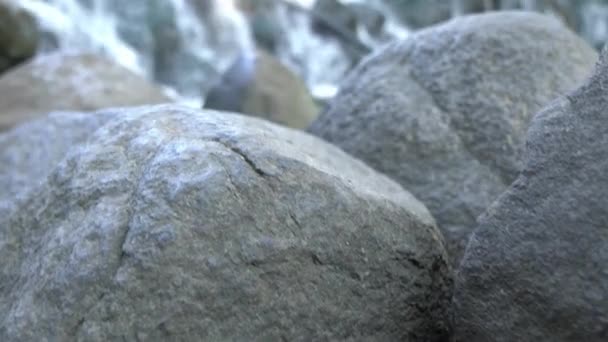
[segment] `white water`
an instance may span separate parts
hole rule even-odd
[[[109,0],[19,0],[22,5],[36,16],[47,38],[42,49],[47,50],[57,48],[66,50],[93,51],[106,56],[134,72],[147,77],[173,89],[182,96],[182,100],[193,105],[200,105],[203,94],[215,78],[227,68],[239,51],[251,49],[252,44],[248,27],[243,17],[234,7],[231,0],[214,0],[211,13],[198,13],[191,0],[167,0],[155,1],[160,10],[155,11],[151,0],[124,0],[122,8]],[[133,30],[130,41],[119,29],[121,25]],[[158,16],[164,22],[154,23],[152,17]],[[139,21],[127,22],[134,18]],[[141,37],[141,42],[136,41]]]
[[[240,52],[253,51],[251,34],[246,18],[236,8],[232,0],[16,0],[37,17],[45,34],[43,50],[61,49],[91,51],[102,54],[133,71],[165,86],[186,103],[199,107],[207,90],[231,64]],[[351,66],[343,47],[336,39],[319,35],[313,32],[307,14],[280,3],[275,9],[274,17],[285,36],[277,54],[280,59],[302,77],[316,95],[324,97],[335,93],[337,84]],[[409,32],[389,20],[386,31],[393,36],[404,36]],[[285,0],[308,10],[315,0]]]
[[[145,68],[136,51],[130,46],[124,43],[116,32],[114,19],[103,6],[103,2],[95,2],[93,10],[89,11],[84,8],[75,0],[54,1],[52,0],[45,2],[37,0],[20,0],[22,6],[35,14],[44,31],[57,37],[59,48],[70,50],[92,50],[102,52],[131,70],[140,74],[145,74]]]
[[[236,8],[232,0],[15,0],[37,17],[45,34],[43,50],[59,49],[92,51],[104,55],[131,70],[163,85],[184,102],[197,106],[201,104],[205,93],[241,52],[254,51],[251,34],[246,18]],[[342,78],[351,66],[350,59],[338,40],[312,32],[307,14],[280,3],[274,10],[273,18],[284,35],[276,56],[303,78],[315,95],[322,97],[331,96]],[[583,32],[591,42],[600,44],[608,34],[608,7],[592,4],[583,8]],[[389,37],[403,38],[410,32],[391,17],[392,12],[384,10],[388,18],[384,29]],[[536,1],[522,0],[503,0],[500,6],[536,6]],[[366,45],[376,48],[384,42],[376,40],[360,30],[359,37]],[[465,0],[452,0],[453,14],[463,13]],[[308,9],[312,6],[315,0],[283,0]],[[342,0],[346,2],[367,2],[381,8],[382,0]]]

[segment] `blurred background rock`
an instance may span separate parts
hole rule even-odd
[[[226,86],[224,73],[230,70],[230,79],[241,78],[241,84],[251,89],[238,94],[263,94],[267,103],[285,103],[278,91],[287,84],[285,71],[267,72],[269,67],[284,68],[304,83],[304,88],[296,81],[291,82],[290,96],[301,101],[311,94],[320,108],[327,99],[333,96],[342,77],[364,56],[392,40],[405,37],[412,31],[464,14],[495,10],[518,9],[550,13],[562,19],[596,48],[600,48],[608,36],[608,1],[597,0],[332,0],[31,0],[0,0],[0,73],[37,55],[62,50],[75,50],[100,54],[134,73],[164,86],[165,91],[178,101],[197,107],[203,105],[209,92]],[[265,50],[264,60],[274,59],[273,63],[264,63],[265,74],[256,73],[254,64],[241,63],[243,55],[257,55]],[[239,101],[259,104],[261,100],[246,98]],[[230,108],[246,111],[248,109],[231,104]],[[281,87],[271,87],[266,84],[281,84]],[[306,115],[317,112],[309,108]],[[221,104],[207,107],[222,108]],[[251,90],[263,87],[263,91]]]
[[[38,31],[35,19],[26,11],[20,8],[10,0],[0,0],[0,73],[32,57],[36,52],[39,38]]]

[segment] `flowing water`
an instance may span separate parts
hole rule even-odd
[[[62,49],[94,51],[104,55],[133,71],[170,87],[183,97],[195,102],[200,100],[206,89],[230,63],[240,50],[250,49],[251,42],[247,24],[229,0],[215,0],[209,12],[201,13],[204,9],[196,8],[194,1],[180,0],[20,0],[23,6],[29,9],[38,18],[46,37],[42,50]]]
[[[231,0],[17,0],[38,18],[45,37],[42,46],[42,52],[57,49],[93,51],[104,55],[133,71],[165,85],[187,103],[199,106],[205,93],[241,52],[253,50],[252,36],[246,19]],[[274,10],[274,20],[284,35],[284,43],[277,53],[278,57],[304,79],[314,92],[335,92],[335,86],[351,66],[349,59],[338,41],[312,32],[307,14],[289,6],[277,6]],[[314,2],[310,0],[291,0],[298,6],[308,10]]]
[[[57,49],[93,51],[104,55],[133,71],[163,85],[184,102],[199,107],[207,91],[241,52],[253,50],[252,34],[244,13],[238,9],[233,0],[16,0],[38,18],[44,35],[42,52]],[[315,0],[280,0],[270,13],[274,28],[282,32],[282,42],[275,55],[304,79],[314,93],[334,93],[340,80],[352,66],[352,58],[337,39],[321,35],[312,31],[309,14],[296,8],[309,10]],[[602,44],[608,36],[608,4],[604,1],[587,0],[573,3],[566,0],[556,0],[551,3],[561,3],[579,16],[581,21],[573,24],[589,41],[597,46]],[[389,17],[384,29],[391,38],[406,37],[410,31],[392,17],[392,11],[384,9],[384,15]],[[518,0],[484,1],[484,6],[499,2],[501,8],[541,8],[544,1]],[[451,15],[465,14],[468,3],[482,0],[445,0],[451,7]],[[364,32],[359,32],[359,38],[372,48],[376,48],[386,41],[370,39]],[[343,2],[365,2],[379,6],[385,2],[402,0],[343,0]],[[297,6],[287,6],[288,1]]]

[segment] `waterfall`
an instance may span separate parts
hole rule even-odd
[[[102,3],[97,2],[92,10],[87,10],[80,5],[77,0],[50,1],[46,2],[35,0],[20,0],[21,5],[35,15],[45,35],[42,46],[43,52],[57,48],[85,50],[98,50],[116,60],[129,69],[140,74],[144,73],[141,62],[136,51],[120,39],[115,29],[114,18],[103,11]]]
[[[243,52],[253,52],[254,48],[248,20],[231,0],[16,0],[37,17],[44,35],[42,52],[56,49],[92,51],[106,56],[133,71],[163,85],[179,94],[182,102],[196,106],[201,104],[207,91],[236,58]],[[285,64],[304,79],[313,92],[334,92],[337,84],[352,66],[352,62],[337,39],[320,35],[312,31],[307,11],[312,7],[314,0],[282,0],[274,2],[271,18],[282,38],[276,55]],[[387,28],[390,34],[403,36],[404,29],[389,21]]]
[[[46,0],[19,0],[20,4],[31,12],[38,19],[45,38],[42,45],[43,52],[57,48],[67,50],[92,51],[106,56],[134,72],[147,77],[174,90],[183,97],[184,102],[199,106],[206,90],[230,64],[240,51],[252,49],[249,29],[243,17],[236,9],[231,0]]]
[[[582,22],[581,32],[597,49],[601,48],[606,44],[608,35],[608,5],[593,2],[582,6],[581,10]]]
[[[245,52],[254,52],[251,17],[234,3],[242,0],[14,0],[29,11],[38,19],[43,35],[41,53],[55,49],[91,51],[104,55],[132,71],[159,83],[179,96],[180,101],[197,106],[201,104],[208,90],[239,55]],[[280,38],[275,55],[303,79],[314,93],[335,92],[336,87],[356,61],[339,39],[313,32],[308,12],[316,0],[249,0],[257,5],[263,2],[271,4],[267,20]],[[526,8],[571,15],[565,20],[593,44],[601,46],[608,35],[608,5],[598,0],[566,1],[510,0],[446,0],[447,15],[458,15],[491,9]],[[402,6],[390,8],[386,5],[392,0],[340,0],[344,3],[364,3],[379,9],[386,18],[382,40],[371,36],[359,28],[356,34],[368,47],[377,48],[390,39],[406,37],[410,31],[395,9],[412,11],[412,7]],[[439,1],[411,1],[419,6],[437,6]],[[560,4],[561,8],[549,8],[549,4]]]

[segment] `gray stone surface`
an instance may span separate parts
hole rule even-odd
[[[250,341],[371,340],[444,341],[447,331],[447,311],[451,294],[451,271],[441,236],[426,208],[397,184],[320,139],[258,119],[210,111],[204,112],[166,105],[116,111],[116,118],[96,131],[86,145],[70,150],[41,186],[20,204],[0,228],[0,341],[58,340],[103,341],[113,340],[178,341]]]
[[[98,128],[116,114],[113,110],[109,112],[99,112],[92,115],[88,113],[68,112],[55,112],[37,120],[26,123],[0,134],[0,191],[0,203],[14,201],[20,193],[26,193],[29,189],[34,188],[41,182],[43,182],[48,174],[65,155],[69,149],[85,142],[92,134]]]
[[[47,55],[42,55],[5,73],[0,78],[0,131],[6,130],[19,124],[43,116],[52,111],[91,111],[110,107],[143,105],[173,102],[163,91],[160,86],[100,56],[88,53],[69,52],[55,52]]]
[[[456,265],[461,256],[469,233],[476,225],[476,218],[514,179],[520,167],[520,155],[529,121],[533,114],[556,96],[574,88],[588,76],[597,57],[593,49],[554,18],[537,14],[520,12],[502,12],[464,17],[418,32],[405,41],[393,44],[362,62],[344,82],[337,97],[312,125],[309,131],[331,142],[396,180],[428,206],[446,237],[450,254]]]
[[[592,79],[579,89],[555,101],[534,117],[528,134],[525,167],[516,181],[488,210],[480,220],[481,224],[472,235],[459,272],[454,300],[456,341],[583,341],[598,342],[608,340],[608,188],[608,96],[608,51],[605,51]]]

